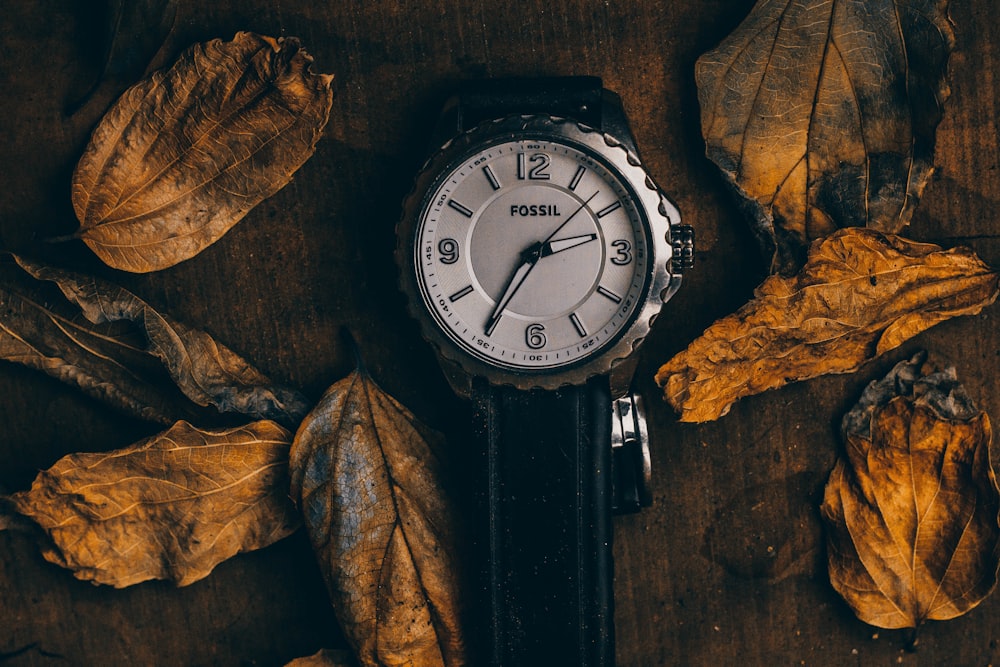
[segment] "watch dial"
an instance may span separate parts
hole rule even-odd
[[[444,331],[470,353],[493,364],[513,369],[545,369],[578,363],[601,351],[624,330],[642,301],[650,267],[646,220],[628,185],[600,159],[579,146],[546,138],[517,140],[494,144],[462,159],[445,172],[427,198],[418,221],[415,266],[424,301]]]

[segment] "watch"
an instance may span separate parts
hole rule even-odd
[[[484,568],[490,603],[491,664],[509,666],[571,664],[587,667],[614,664],[613,611],[612,510],[632,511],[648,503],[649,458],[640,398],[628,392],[638,346],[693,259],[693,229],[681,224],[678,210],[643,168],[619,98],[593,76],[469,82],[447,102],[432,135],[433,152],[417,177],[397,230],[401,286],[424,336],[432,345],[454,390],[472,402],[475,438],[483,454],[488,560]]]

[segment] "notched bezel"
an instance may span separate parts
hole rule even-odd
[[[396,261],[409,312],[419,323],[423,336],[432,344],[442,361],[443,368],[453,388],[462,395],[470,395],[472,378],[482,377],[494,385],[508,385],[524,390],[536,388],[550,390],[569,385],[583,385],[590,377],[609,375],[636,351],[663,305],[680,286],[681,275],[670,271],[672,255],[671,227],[680,223],[680,213],[639,163],[638,157],[626,149],[622,142],[593,128],[568,119],[546,115],[517,115],[483,123],[453,138],[431,156],[417,176],[413,189],[404,201],[402,217],[397,227]],[[441,173],[475,148],[485,144],[517,139],[526,134],[576,144],[597,154],[626,181],[634,193],[650,227],[652,275],[630,325],[618,335],[617,340],[582,362],[565,367],[517,370],[494,365],[469,353],[441,328],[422,298],[415,262],[414,239],[420,214]]]

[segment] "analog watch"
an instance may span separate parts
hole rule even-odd
[[[611,508],[635,509],[649,500],[643,483],[650,468],[640,398],[628,391],[636,350],[666,301],[677,289],[693,255],[693,231],[681,222],[677,208],[643,168],[619,98],[591,77],[476,82],[465,87],[447,103],[434,134],[436,145],[405,204],[396,253],[409,306],[441,360],[454,389],[472,401],[478,444],[484,454],[484,519],[489,545],[483,577],[490,600],[490,659],[494,665],[614,665],[611,545]]]

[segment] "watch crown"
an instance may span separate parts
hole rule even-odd
[[[693,226],[682,224],[671,225],[671,232],[670,236],[673,252],[671,260],[671,273],[682,273],[693,268],[694,259],[695,232]]]

